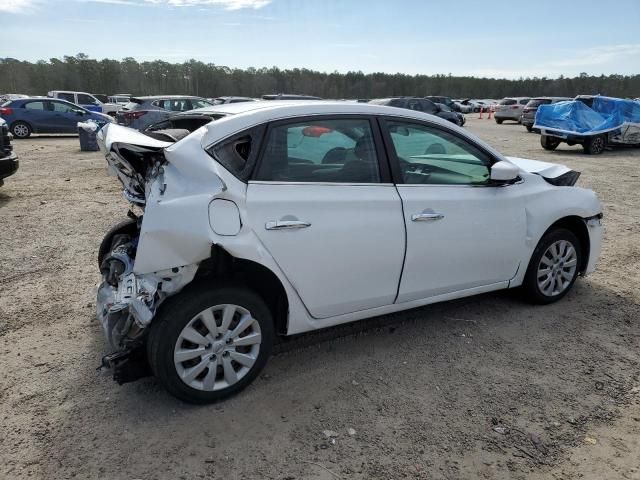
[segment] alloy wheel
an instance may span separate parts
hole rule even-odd
[[[21,138],[27,137],[29,134],[29,128],[24,124],[18,124],[13,127],[13,133],[16,137]]]
[[[205,391],[218,391],[234,385],[250,371],[258,358],[262,337],[259,323],[248,310],[240,306],[231,304],[224,304],[207,308],[192,318],[182,330],[175,344],[173,359],[179,378],[186,384],[195,389]]]
[[[560,240],[551,244],[542,256],[537,271],[537,282],[540,292],[549,297],[561,294],[570,286],[576,274],[577,266],[577,253],[575,248],[572,243],[566,240]]]

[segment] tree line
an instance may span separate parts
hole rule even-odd
[[[19,93],[44,96],[49,90],[68,90],[107,94],[124,93],[135,95],[172,94],[187,94],[209,97],[232,95],[255,97],[270,93],[297,93],[335,99],[352,98],[374,98],[409,95],[444,95],[456,98],[501,98],[507,96],[574,96],[578,94],[599,94],[618,97],[640,97],[640,75],[606,75],[594,76],[583,73],[576,77],[499,79],[439,74],[433,75],[418,75],[352,72],[342,73],[326,73],[303,68],[281,69],[277,67],[240,69],[192,60],[181,63],[171,63],[161,60],[140,62],[130,57],[119,60],[107,59],[97,60],[81,54],[31,62],[8,58],[0,58],[0,93]]]

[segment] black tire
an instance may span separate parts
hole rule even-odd
[[[99,247],[98,254],[98,267],[100,268],[105,257],[111,251],[112,242],[115,235],[122,234],[135,235],[137,232],[137,222],[134,220],[129,218],[117,224],[108,231],[103,238]]]
[[[598,155],[604,152],[606,148],[606,139],[605,135],[595,135],[597,136],[588,137],[583,144],[583,148],[585,153],[593,155]]]
[[[32,134],[33,130],[31,126],[27,122],[21,121],[15,121],[11,126],[11,132],[13,136],[17,139],[26,139]]]
[[[527,301],[537,304],[549,304],[557,301],[564,297],[572,288],[580,272],[580,267],[582,264],[582,252],[580,242],[574,233],[567,229],[563,228],[555,228],[544,235],[535,248],[528,266],[522,286],[522,291]],[[556,294],[548,295],[543,292],[538,284],[538,268],[548,248],[556,242],[563,240],[568,242],[572,245],[576,253],[576,268],[573,277],[568,285],[560,292]]]
[[[215,286],[202,284],[185,290],[167,300],[161,307],[152,323],[147,341],[147,353],[150,366],[157,379],[170,394],[188,403],[203,404],[214,402],[230,396],[242,390],[254,380],[266,364],[271,352],[274,336],[274,327],[270,311],[260,296],[247,288],[240,286]],[[261,340],[258,355],[255,362],[247,373],[234,384],[219,390],[209,391],[199,390],[188,385],[180,378],[173,360],[174,348],[184,327],[195,317],[209,307],[230,304],[237,305],[249,311],[260,327]]]
[[[501,124],[503,123],[503,119],[497,119],[496,117],[495,121],[497,124]]]
[[[531,126],[526,126],[527,131],[530,133],[533,131],[533,127]]]
[[[541,135],[540,140],[541,146],[546,150],[552,151],[556,149],[559,145],[560,144],[560,140],[556,139],[556,138],[545,135]]]

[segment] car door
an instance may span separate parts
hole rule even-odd
[[[47,102],[49,104],[48,108],[52,113],[52,118],[55,125],[54,127],[58,133],[77,133],[77,123],[82,121],[86,118],[84,115],[77,113],[82,110],[76,106],[66,102],[52,100]]]
[[[518,184],[503,186],[492,185],[489,179],[492,156],[470,140],[442,126],[399,119],[384,119],[383,131],[390,155],[398,191],[402,200],[407,236],[407,246],[403,273],[396,302],[405,302],[475,288],[504,284],[514,277],[519,268],[527,268],[519,264],[526,234],[525,212]]]
[[[45,106],[46,102],[41,100],[33,101],[26,102],[23,106],[23,112],[21,112],[21,120],[25,121],[31,125],[35,132],[40,133],[55,133],[54,127],[54,123],[52,117],[51,112],[47,111]]]
[[[393,304],[400,279],[405,243],[404,225],[400,198],[390,178],[377,127],[370,118],[337,116],[305,118],[273,123],[268,128],[258,164],[247,190],[248,223],[264,246],[281,268],[301,298],[311,316],[321,319],[362,310]]]

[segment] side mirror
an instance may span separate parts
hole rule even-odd
[[[513,181],[517,179],[519,174],[519,169],[514,165],[508,162],[504,161],[500,161],[491,166],[490,176],[490,180],[501,183],[505,183]]]

